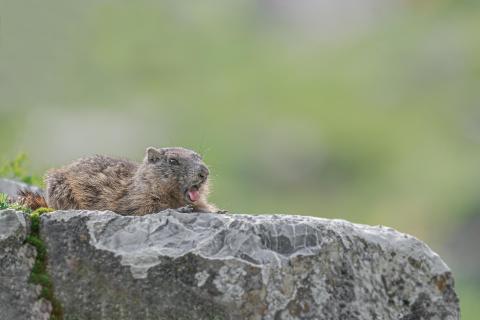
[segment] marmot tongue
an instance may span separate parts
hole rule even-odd
[[[199,200],[200,196],[200,193],[196,187],[193,187],[188,190],[188,196],[190,200],[190,201],[194,202]]]

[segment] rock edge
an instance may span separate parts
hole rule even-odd
[[[57,297],[63,304],[65,315],[81,319],[97,318],[108,319],[380,319],[439,319],[452,320],[459,319],[459,308],[452,274],[440,257],[421,241],[389,228],[360,225],[341,220],[332,220],[299,216],[276,216],[223,215],[199,213],[180,213],[173,210],[167,210],[160,213],[139,217],[121,216],[111,212],[81,211],[59,211],[42,216],[41,234],[48,248],[49,272],[53,281]]]

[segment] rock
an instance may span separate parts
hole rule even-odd
[[[261,216],[184,213],[167,210],[160,213],[139,217],[121,216],[111,212],[79,211],[58,211],[41,217],[41,235],[48,249],[48,269],[54,285],[56,298],[62,303],[66,319],[336,319],[459,320],[459,303],[454,290],[452,274],[444,262],[421,241],[389,228],[353,224],[345,221],[296,216]]]
[[[45,320],[49,319],[51,307],[49,302],[38,298],[40,288],[28,282],[29,277],[35,260],[36,254],[34,247],[24,243],[30,228],[27,221],[22,213],[7,209],[0,211],[0,319],[13,320],[20,319]]]
[[[21,189],[31,190],[32,191],[41,194],[43,194],[43,192],[40,188],[33,186],[17,181],[8,179],[0,178],[0,193],[6,193],[10,198],[14,200],[17,198],[18,192]]]

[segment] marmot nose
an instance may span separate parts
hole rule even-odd
[[[209,171],[207,167],[203,165],[201,165],[199,171],[198,176],[203,180],[207,178],[209,174]]]

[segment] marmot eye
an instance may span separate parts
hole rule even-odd
[[[177,159],[172,158],[168,160],[169,162],[169,164],[174,165],[179,165],[179,163]]]

